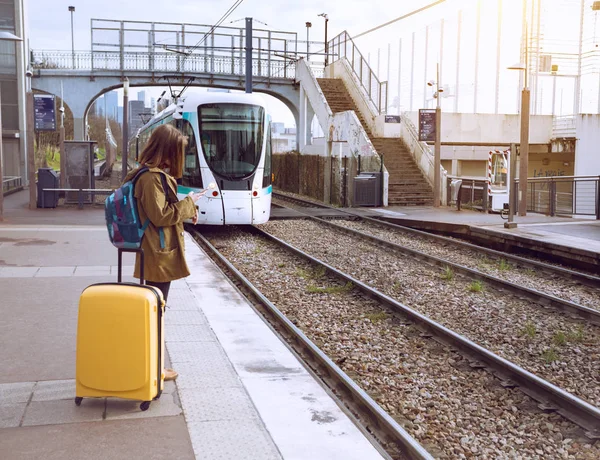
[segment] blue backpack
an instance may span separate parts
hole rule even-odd
[[[142,167],[133,178],[114,191],[105,201],[105,213],[106,223],[111,243],[117,248],[130,249],[137,249],[141,247],[142,240],[145,231],[150,223],[149,218],[142,224],[140,221],[136,200],[134,195],[136,182],[141,175],[150,169],[147,167]],[[164,235],[162,227],[159,230],[161,248],[164,248]],[[160,174],[164,191],[168,198],[166,182],[164,175]]]

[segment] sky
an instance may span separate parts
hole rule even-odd
[[[173,2],[161,0],[62,0],[26,0],[26,11],[29,30],[29,47],[34,50],[71,50],[71,14],[67,8],[74,5],[73,22],[75,50],[91,50],[90,19],[105,19],[204,24],[214,24],[233,4],[234,0],[180,0]],[[261,28],[284,31],[297,32],[300,41],[306,38],[305,22],[310,21],[312,25],[310,40],[324,40],[324,19],[317,14],[328,13],[328,39],[345,30],[355,35],[428,4],[435,0],[412,0],[408,2],[391,2],[387,0],[330,0],[326,2],[315,0],[268,2],[260,0],[245,0],[223,24],[235,27],[244,27],[243,18],[249,17],[266,24],[256,24]],[[266,96],[275,121],[283,121],[289,126],[293,125],[293,118],[287,108],[274,98]],[[427,21],[431,14],[420,14],[418,19],[411,19],[405,26],[422,27],[422,21]],[[156,88],[147,88],[148,96],[158,97],[163,90]],[[450,4],[463,3],[470,0],[446,0]],[[367,35],[362,41],[369,40]]]

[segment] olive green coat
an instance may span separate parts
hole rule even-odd
[[[144,234],[141,246],[145,255],[144,277],[147,281],[158,282],[167,282],[186,277],[190,274],[185,258],[184,252],[183,221],[194,217],[196,208],[190,196],[178,202],[177,194],[177,184],[175,179],[158,168],[151,168],[148,172],[143,173],[137,180],[134,191],[141,224],[149,219],[150,223]],[[137,254],[134,272],[134,277],[140,278],[140,256]],[[160,175],[165,175],[170,199],[167,201]],[[164,235],[164,250],[160,244],[159,227],[163,227]],[[128,174],[125,181],[131,180],[137,171],[137,169]]]

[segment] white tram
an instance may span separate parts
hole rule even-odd
[[[135,162],[149,139],[153,129],[164,123],[172,123],[188,138],[182,179],[178,180],[178,194],[181,199],[191,192],[208,189],[205,195],[196,202],[199,212],[198,224],[213,225],[258,224],[268,222],[270,215],[272,188],[271,155],[271,122],[265,103],[261,97],[255,94],[208,92],[197,93],[189,92],[183,97],[155,116],[139,130],[138,135],[129,143],[129,159]]]

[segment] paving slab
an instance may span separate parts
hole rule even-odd
[[[151,418],[141,420],[107,420],[103,422],[93,422],[0,429],[0,452],[10,452],[10,457],[2,457],[8,460],[82,460],[194,460],[194,454],[183,416]]]
[[[0,405],[0,436],[2,436],[2,428],[11,428],[19,426],[24,415],[27,403],[11,403],[13,404]]]
[[[62,400],[31,402],[26,409],[22,425],[24,426],[47,425],[52,425],[70,423],[76,423],[92,421],[102,421],[106,406],[106,402],[103,397],[98,399],[85,399],[80,406],[76,406],[73,400]]]
[[[197,460],[278,460],[282,458],[277,448],[269,436],[265,434],[265,430],[254,421],[226,420],[218,421],[196,422],[189,423],[192,443]]]

